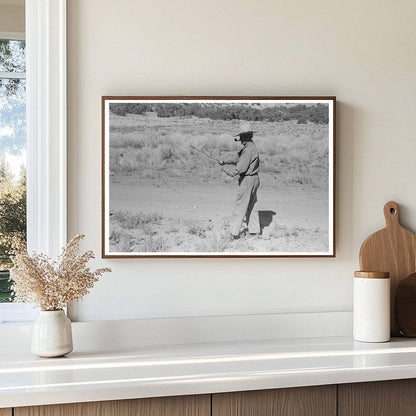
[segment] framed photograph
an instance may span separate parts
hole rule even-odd
[[[106,258],[159,257],[335,257],[335,164],[336,98],[332,97],[177,97],[104,96],[102,100],[102,256]]]

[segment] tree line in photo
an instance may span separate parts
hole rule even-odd
[[[172,103],[112,103],[109,108],[114,115],[125,116],[128,114],[143,114],[149,112],[155,112],[158,117],[190,117],[209,118],[215,120],[237,120],[260,121],[278,122],[296,120],[300,124],[305,124],[308,122],[319,124],[328,124],[329,120],[328,107],[327,105],[320,103],[313,105],[298,104],[291,106],[279,105],[260,108],[253,106],[238,104],[233,105],[223,104],[187,103],[180,104]]]

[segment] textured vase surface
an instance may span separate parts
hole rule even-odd
[[[48,358],[64,356],[73,350],[71,322],[62,309],[57,311],[40,311],[39,318],[35,321],[33,331],[31,347],[31,352],[36,355]]]

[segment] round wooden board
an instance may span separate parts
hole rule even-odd
[[[391,284],[391,334],[394,336],[400,335],[400,331],[395,319],[394,310],[394,303],[397,286],[401,280],[410,274],[416,271],[416,235],[400,225],[399,218],[399,207],[396,202],[390,201],[385,204],[384,209],[384,214],[387,227],[371,235],[363,242],[360,252],[360,268],[364,271],[372,271],[370,270],[389,272]]]

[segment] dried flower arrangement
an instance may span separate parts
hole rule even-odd
[[[76,235],[62,250],[61,254],[56,261],[43,254],[36,253],[29,255],[26,249],[16,253],[13,259],[13,266],[10,271],[10,277],[13,282],[12,288],[15,293],[15,301],[34,303],[42,310],[49,311],[59,310],[69,305],[72,301],[80,299],[86,295],[103,273],[112,271],[108,268],[103,268],[92,271],[87,266],[88,261],[94,258],[94,254],[91,250],[78,255],[80,242],[85,235]]]

